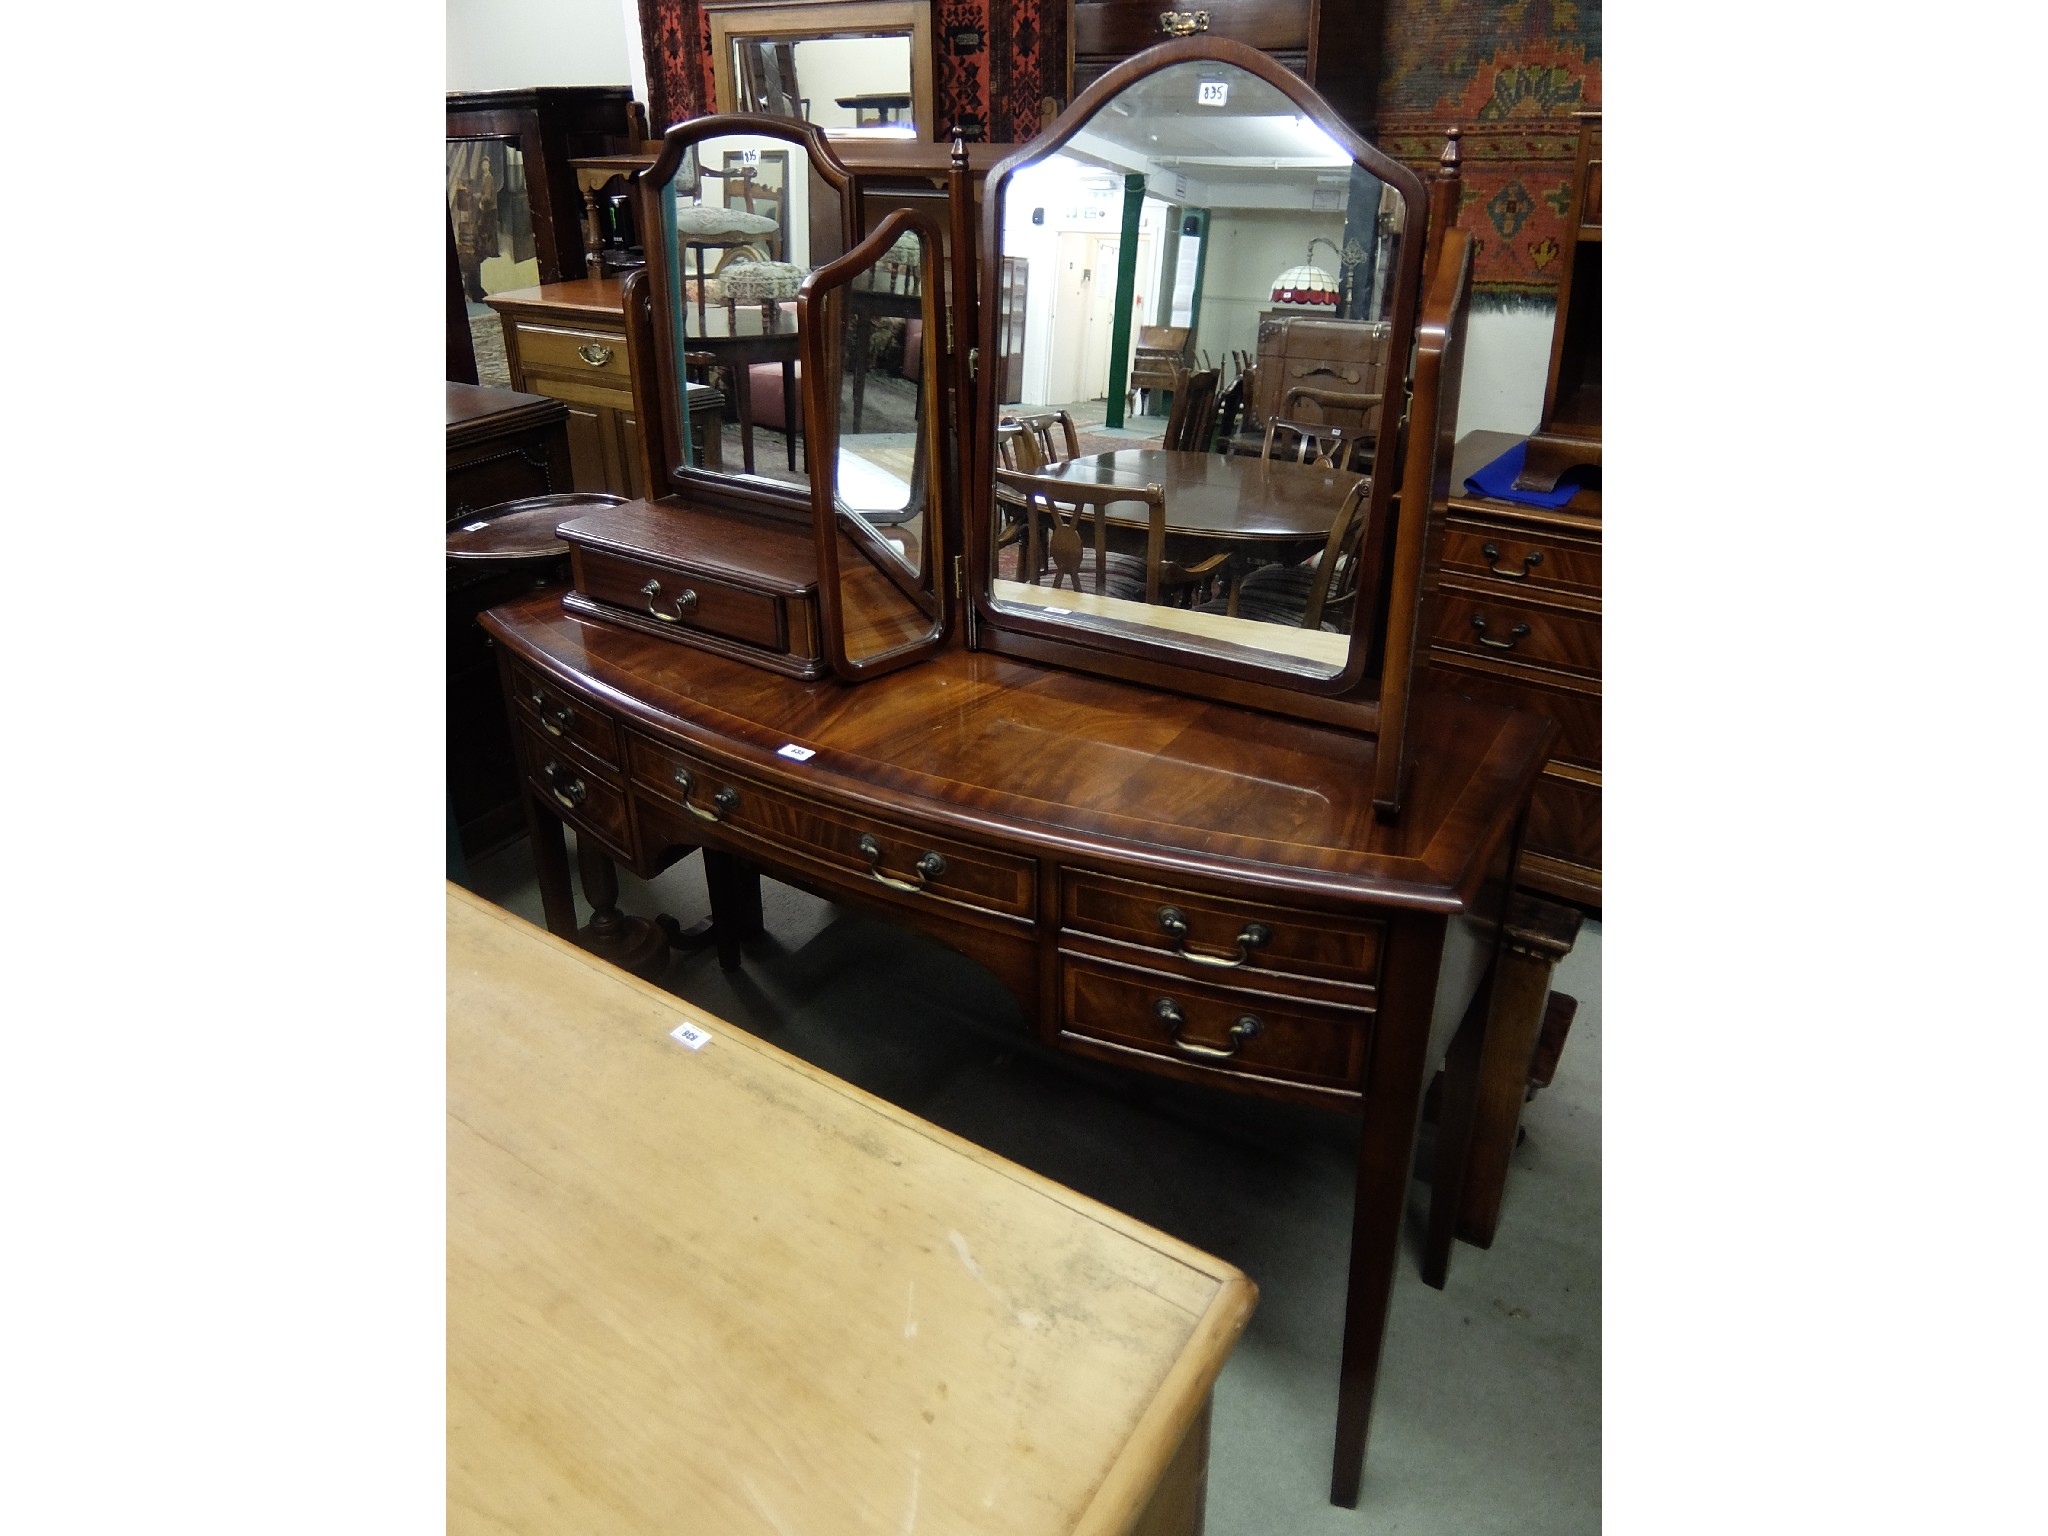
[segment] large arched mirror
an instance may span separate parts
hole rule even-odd
[[[1394,551],[1392,515],[1427,216],[1422,180],[1351,132],[1306,85],[1260,53],[1222,41],[1165,44],[1122,64],[1082,94],[1048,132],[990,173],[984,210],[984,295],[1010,263],[1030,270],[1023,315],[982,310],[977,484],[967,548],[977,572],[978,645],[1311,714],[1332,715],[1331,701],[1374,699]],[[1170,411],[1106,426],[1104,390],[1118,387],[1147,327],[1172,327],[1180,346]]]
[[[796,300],[805,277],[842,257],[851,244],[853,212],[848,175],[815,131],[793,122],[728,115],[671,127],[657,161],[636,177],[650,268],[661,378],[669,488],[758,511],[808,520],[813,463],[804,415]]]

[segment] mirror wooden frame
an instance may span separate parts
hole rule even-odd
[[[1088,632],[998,606],[992,592],[993,452],[999,407],[993,387],[976,390],[972,423],[964,435],[974,467],[963,493],[963,539],[975,647],[1363,730],[1377,730],[1381,682],[1392,656],[1387,637],[1404,623],[1391,599],[1420,572],[1421,545],[1401,539],[1390,511],[1406,457],[1406,432],[1395,435],[1395,457],[1375,479],[1370,501],[1376,570],[1371,591],[1372,619],[1356,628],[1345,664],[1333,677],[1290,672],[1282,662],[1267,664],[1177,648],[1170,641]],[[1232,64],[1273,87],[1374,176],[1398,190],[1408,211],[1394,274],[1389,360],[1408,389],[1426,253],[1437,236],[1425,184],[1417,174],[1360,137],[1301,79],[1262,51],[1226,39],[1197,38],[1160,45],[1119,64],[1081,93],[1046,131],[989,171],[982,201],[980,293],[994,293],[999,280],[1005,195],[1011,174],[1058,151],[1124,88],[1170,67],[1191,64]],[[982,305],[973,327],[983,360],[997,357],[994,305]]]
[[[749,114],[719,114],[682,121],[667,130],[655,161],[633,176],[651,279],[670,258],[671,238],[661,204],[662,189],[672,180],[691,146],[709,140],[749,135],[777,139],[804,149],[812,170],[834,191],[839,201],[839,239],[842,251],[854,247],[858,216],[854,176],[833,153],[827,139],[815,127],[793,120]],[[810,493],[796,486],[775,487],[772,482],[704,468],[684,461],[686,438],[679,411],[677,382],[686,377],[682,359],[676,352],[677,319],[668,282],[653,281],[651,295],[661,379],[662,441],[670,447],[658,491],[650,482],[651,498],[667,493],[686,494],[705,503],[796,521],[810,521]]]
[[[826,37],[862,35],[908,35],[911,49],[910,92],[918,140],[937,141],[934,82],[936,67],[930,0],[728,0],[703,0],[702,8],[708,20],[711,37],[715,110],[722,114],[735,114],[740,106],[734,79],[732,45],[735,38],[764,37],[795,42]]]
[[[927,213],[898,209],[881,220],[867,239],[841,259],[815,271],[804,282],[797,298],[799,333],[804,337],[806,409],[816,443],[829,444],[836,466],[842,335],[824,320],[829,297],[868,270],[907,232],[920,236],[920,304],[927,350],[919,381],[924,416],[922,460],[923,530],[919,572],[916,578],[884,551],[869,555],[878,568],[931,622],[923,638],[859,660],[848,654],[839,543],[845,538],[859,549],[870,536],[864,528],[844,526],[833,473],[812,472],[812,504],[819,565],[819,600],[827,658],[836,674],[850,683],[873,677],[927,657],[947,643],[954,616],[944,576],[950,551],[944,473],[943,365],[933,352],[947,322],[942,229]]]

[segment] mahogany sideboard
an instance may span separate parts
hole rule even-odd
[[[739,964],[738,941],[760,925],[744,872],[756,868],[823,895],[874,907],[972,956],[1008,986],[1035,1036],[1052,1047],[1137,1070],[1357,1114],[1362,1121],[1331,1497],[1355,1506],[1424,1086],[1466,1011],[1484,1021],[1482,980],[1495,950],[1528,793],[1549,756],[1555,726],[1529,714],[1449,697],[1418,699],[1411,726],[1415,768],[1409,802],[1395,822],[1376,819],[1372,800],[1376,744],[1371,735],[960,648],[855,686],[796,678],[614,624],[579,619],[550,591],[487,612],[513,719],[549,929],[569,937],[577,925],[562,826],[577,830],[579,862],[596,849],[648,878],[693,847],[703,847],[723,962]],[[1464,1154],[1454,1139],[1439,1162],[1432,1199],[1458,1209]]]
[[[1521,440],[1516,434],[1478,430],[1461,439],[1454,459],[1451,496],[1442,516],[1442,540],[1433,610],[1424,617],[1433,687],[1550,716],[1562,727],[1555,750],[1535,790],[1518,884],[1594,908],[1601,906],[1601,492],[1583,487],[1566,506],[1551,511],[1464,492],[1464,479]]]

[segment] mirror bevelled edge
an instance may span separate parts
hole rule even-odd
[[[1262,52],[1226,40],[1198,38],[1155,47],[1117,66],[1084,91],[1044,133],[990,170],[983,207],[980,249],[982,295],[976,329],[982,363],[971,430],[980,469],[964,491],[963,540],[976,646],[1306,717],[1371,726],[1375,705],[1392,540],[1390,507],[1399,482],[1400,423],[1410,367],[1423,263],[1432,238],[1423,181],[1414,172],[1359,137],[1308,85]],[[1232,66],[1272,89],[1398,198],[1404,232],[1392,265],[1382,450],[1371,482],[1369,538],[1387,540],[1374,591],[1363,595],[1342,667],[1331,676],[1307,675],[1284,664],[1184,648],[1161,638],[1081,630],[1000,604],[994,594],[996,428],[1002,407],[994,374],[1001,318],[988,296],[997,291],[1005,253],[1004,223],[1014,176],[1061,153],[1125,90],[1161,72],[1186,65]]]
[[[650,495],[685,494],[698,501],[790,520],[809,519],[809,491],[690,464],[681,409],[684,361],[677,353],[681,272],[682,248],[666,221],[662,197],[697,144],[723,138],[756,138],[779,141],[801,150],[808,159],[808,176],[831,192],[838,207],[830,223],[839,252],[853,247],[857,220],[853,176],[818,130],[800,122],[749,114],[714,114],[678,122],[665,132],[657,159],[635,174],[632,182],[643,230],[660,233],[648,250],[663,439],[672,448],[663,486],[650,488]]]

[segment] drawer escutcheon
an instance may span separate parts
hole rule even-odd
[[[1488,569],[1491,574],[1504,579],[1517,580],[1528,580],[1535,568],[1544,562],[1544,552],[1540,549],[1533,549],[1523,558],[1523,569],[1519,572],[1501,570],[1498,565],[1500,554],[1498,545],[1490,542],[1482,546],[1481,552],[1488,562]]]
[[[882,847],[872,833],[859,836],[856,847],[869,861],[869,877],[891,889],[908,893],[922,892],[927,882],[943,874],[947,865],[944,858],[934,851],[927,851],[917,861],[915,867],[918,878],[914,882],[902,880],[883,873],[881,869]]]
[[[1185,943],[1190,929],[1185,915],[1176,907],[1168,905],[1160,908],[1157,915],[1161,928],[1176,941],[1174,953],[1179,957],[1193,963],[1218,968],[1235,968],[1248,963],[1253,952],[1270,942],[1272,931],[1264,924],[1254,921],[1245,923],[1237,938],[1237,954],[1233,957],[1211,955],[1190,950]]]
[[[552,796],[567,809],[579,809],[584,805],[587,797],[587,790],[581,778],[567,772],[558,761],[551,759],[542,768],[543,776],[547,779]]]
[[[659,609],[661,585],[659,579],[649,579],[640,590],[642,595],[648,598],[647,612],[656,619],[670,623],[681,622],[687,613],[695,609],[699,600],[697,592],[691,588],[686,588],[671,600],[676,612],[666,613]]]
[[[1184,1040],[1180,1032],[1186,1022],[1184,1011],[1171,998],[1159,997],[1153,1005],[1154,1015],[1169,1028],[1171,1043],[1184,1054],[1201,1060],[1227,1060],[1235,1057],[1245,1044],[1261,1032],[1263,1025],[1257,1016],[1247,1013],[1239,1016],[1228,1033],[1234,1044],[1225,1048],[1211,1047]]]

